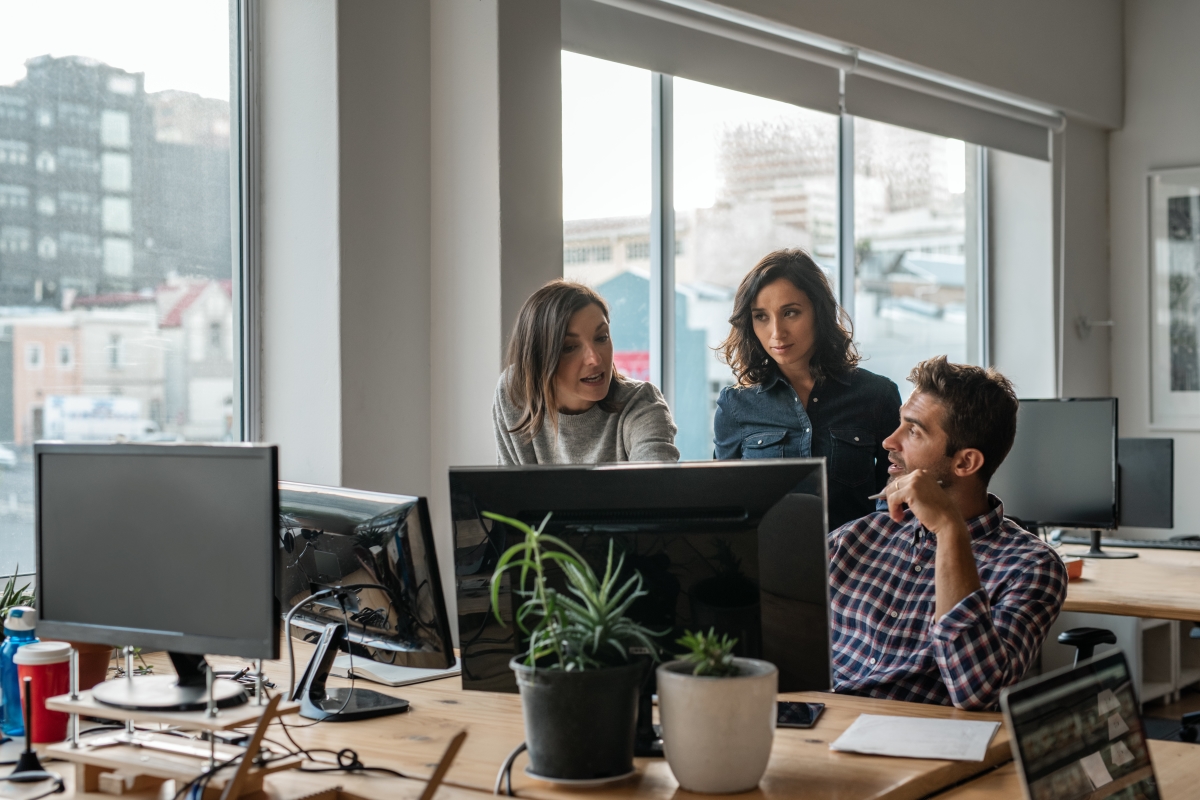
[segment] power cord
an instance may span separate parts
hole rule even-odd
[[[494,785],[493,794],[500,796],[502,785],[506,784],[506,795],[513,798],[515,795],[512,784],[512,771],[515,761],[520,754],[527,750],[527,743],[523,741],[505,759],[497,775],[496,781]]]

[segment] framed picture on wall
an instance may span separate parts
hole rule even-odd
[[[1160,428],[1200,430],[1200,167],[1154,171],[1149,174],[1151,294],[1151,425]]]

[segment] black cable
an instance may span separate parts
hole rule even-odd
[[[399,771],[384,767],[373,767],[364,765],[358,758],[357,752],[350,748],[344,748],[336,753],[337,766],[332,766],[314,769],[299,768],[299,772],[314,773],[341,772],[351,773],[362,772],[379,772],[389,774],[395,777],[407,779],[411,777]],[[318,749],[317,752],[334,752],[330,750]]]
[[[388,587],[375,583],[362,583],[360,584],[349,584],[318,591],[294,605],[287,613],[284,618],[285,628],[284,632],[288,645],[290,671],[290,682],[287,698],[291,699],[295,692],[295,660],[291,629],[291,620],[295,613],[305,605],[319,598],[348,591],[371,588],[391,593]],[[344,601],[339,602],[345,612]],[[347,625],[347,638],[350,631]]]
[[[518,756],[527,749],[527,744],[523,741],[505,758],[497,775],[496,781],[494,785],[493,794],[500,795],[502,784],[506,784],[506,793],[510,798],[515,796],[512,784],[512,770],[515,762]]]

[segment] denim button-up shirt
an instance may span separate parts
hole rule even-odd
[[[715,459],[790,457],[824,457],[827,461],[829,521],[831,530],[875,511],[876,502],[866,499],[886,484],[888,459],[881,442],[899,427],[900,398],[897,386],[888,378],[856,368],[847,374],[822,380],[813,388],[806,408],[785,378],[778,371],[764,384],[745,387],[726,387],[719,396],[714,422]]]

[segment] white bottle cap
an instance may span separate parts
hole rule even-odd
[[[36,612],[32,607],[26,606],[18,606],[10,609],[4,621],[4,627],[9,630],[16,631],[27,631],[35,629],[37,619]]]
[[[59,663],[68,661],[70,657],[71,646],[65,642],[34,642],[22,646],[17,649],[13,657],[14,664],[23,665],[39,665]]]

